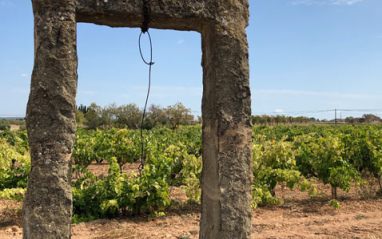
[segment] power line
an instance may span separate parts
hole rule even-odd
[[[382,109],[336,109],[339,111],[345,111],[360,112],[369,112],[378,111],[382,111]]]
[[[314,110],[296,111],[288,111],[274,112],[276,111],[268,112],[263,111],[261,112],[252,112],[254,113],[258,113],[262,114],[267,113],[278,113],[285,114],[306,113],[318,113],[333,112],[337,110],[338,111],[358,112],[369,112],[378,111],[382,112],[382,109],[329,109],[325,110]]]
[[[253,112],[252,115],[278,115],[293,116],[300,115],[298,116],[309,115],[318,114],[329,113],[333,113],[335,118],[336,118],[335,114],[338,113],[342,115],[342,112],[346,112],[351,113],[349,112],[356,113],[372,113],[378,115],[382,115],[382,109],[327,109],[325,110],[315,110],[295,111],[282,111],[278,112],[276,111],[268,112],[262,111],[264,112],[257,111],[259,112]]]

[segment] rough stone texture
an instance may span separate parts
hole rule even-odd
[[[203,156],[202,195],[202,213],[200,237],[204,239],[223,238],[250,238],[251,226],[251,213],[250,209],[251,195],[251,120],[248,55],[248,47],[245,29],[248,23],[248,0],[150,0],[151,15],[150,28],[199,31],[202,35],[203,59],[203,83],[204,87],[202,107],[203,121]],[[32,170],[24,206],[24,238],[70,238],[71,195],[70,160],[75,130],[75,98],[77,82],[76,21],[107,25],[113,27],[140,27],[143,21],[142,8],[143,0],[68,0],[64,1],[44,0],[32,0],[35,18],[35,63],[27,112],[27,122],[32,158]]]
[[[193,30],[201,32],[203,26],[207,19],[211,19],[214,17],[213,10],[213,6],[211,1],[199,0],[150,0],[151,17],[150,26],[152,28],[166,29],[183,30]],[[78,0],[77,15],[77,22],[85,22],[111,26],[112,27],[140,27],[143,20],[142,10],[143,6],[143,0]]]
[[[29,179],[28,188],[23,208],[23,238],[69,238],[72,212],[71,169],[71,151],[74,143],[75,125],[75,101],[77,82],[76,22],[75,15],[75,1],[33,0],[33,7],[35,22],[35,60],[26,118],[32,162],[31,174]]]
[[[249,77],[248,54],[245,28],[248,20],[248,3],[244,1],[215,1],[216,19],[206,26],[202,33],[204,78],[203,83],[204,89],[202,106],[203,124],[203,164],[202,187],[202,215],[200,229],[200,238],[250,238],[251,218],[250,204],[251,200],[251,119]]]

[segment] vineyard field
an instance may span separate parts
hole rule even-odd
[[[284,204],[279,206],[266,206],[255,209],[252,213],[252,238],[329,238],[333,239],[342,238],[382,238],[382,230],[380,226],[382,222],[382,199],[360,199],[359,191],[353,189],[348,192],[339,192],[340,201],[342,206],[339,211],[328,205],[327,197],[318,197],[312,200],[308,195],[297,190],[282,189],[279,185],[276,189],[276,194],[285,199]],[[149,220],[147,215],[126,218],[122,217],[113,219],[101,219],[89,222],[84,222],[77,224],[72,224],[72,239],[116,239],[120,238],[131,239],[159,239],[164,238],[177,239],[182,238],[197,239],[199,231],[200,213],[197,205],[184,204],[177,208],[173,208],[166,212],[166,216]],[[0,239],[22,239],[20,202],[0,199]],[[170,188],[173,199],[184,202],[188,197],[177,188]],[[108,170],[104,165],[94,164],[90,167],[96,174]],[[330,194],[330,187],[319,185],[319,189]]]
[[[347,233],[351,235],[382,236],[381,229],[373,225],[382,221],[381,213],[375,209],[382,208],[381,194],[382,158],[382,125],[361,125],[311,126],[254,126],[252,148],[253,156],[252,214],[253,238],[269,233],[269,237],[276,237],[282,228],[290,228],[290,232],[283,234],[291,236],[303,236],[302,232],[335,238],[335,231],[345,238]],[[116,227],[121,223],[121,230],[129,230],[127,224],[133,222],[143,227],[164,223],[171,224],[178,220],[180,229],[173,232],[157,231],[159,238],[197,238],[199,218],[200,182],[202,167],[201,126],[186,126],[172,130],[165,128],[156,128],[143,132],[144,164],[140,173],[138,169],[142,161],[140,131],[123,129],[95,130],[78,129],[72,157],[74,164],[72,171],[73,181],[73,238],[112,238],[110,237],[98,237],[103,230],[98,233],[88,227],[104,228],[96,224],[108,221],[105,226]],[[20,208],[26,188],[30,166],[30,159],[28,151],[27,135],[25,131],[5,131],[0,133],[0,232],[18,236],[20,223],[17,219],[8,223],[6,217],[13,214],[16,218],[20,218]],[[338,227],[348,219],[350,228],[338,231]],[[154,238],[139,233],[134,238]],[[301,230],[294,228],[293,223],[301,224]],[[87,237],[80,233],[87,232],[95,237]],[[365,228],[356,229],[365,221]],[[155,229],[149,229],[146,233],[154,233]],[[320,232],[320,226],[329,228]],[[16,232],[8,231],[15,226]],[[318,229],[310,232],[309,227]]]

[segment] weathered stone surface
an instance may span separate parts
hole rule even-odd
[[[150,0],[151,20],[148,26],[152,28],[199,31],[202,35],[203,61],[203,84],[204,88],[202,105],[203,123],[203,156],[202,195],[202,213],[200,237],[204,239],[223,238],[250,238],[251,225],[250,221],[251,183],[251,119],[248,56],[248,47],[245,30],[249,16],[247,0]],[[140,27],[143,21],[142,8],[143,0],[68,0],[64,1],[44,0],[32,0],[35,18],[35,63],[27,112],[27,123],[32,159],[32,170],[24,206],[24,238],[70,238],[71,197],[70,158],[73,145],[75,129],[75,99],[77,83],[76,22],[85,22],[106,25],[113,27]]]
[[[216,19],[202,31],[204,88],[202,109],[203,121],[203,164],[202,187],[202,216],[200,228],[200,238],[250,238],[251,222],[251,214],[250,210],[251,196],[251,138],[252,134],[250,121],[251,109],[249,81],[248,48],[245,29],[248,19],[248,6],[246,1],[232,1],[227,5],[227,1],[215,1],[217,12]]]
[[[23,238],[69,238],[72,209],[71,174],[71,151],[74,143],[75,123],[75,101],[77,82],[76,24],[75,13],[75,1],[62,1],[34,0],[33,5],[35,20],[35,60],[26,118],[32,162],[31,174],[29,179],[28,188],[23,208]]]
[[[151,16],[150,27],[161,29],[190,30],[201,31],[202,27],[208,18],[210,19],[214,18],[212,1],[198,0],[156,0],[154,1],[150,1]],[[77,15],[77,22],[84,22],[93,23],[115,27],[140,27],[143,20],[142,10],[143,6],[143,0],[78,0]]]

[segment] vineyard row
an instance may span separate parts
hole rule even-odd
[[[75,179],[73,183],[73,221],[78,222],[119,215],[132,215],[146,213],[153,215],[162,215],[171,204],[169,186],[181,186],[186,193],[189,201],[200,202],[200,183],[202,167],[201,126],[188,126],[171,130],[167,128],[157,128],[143,132],[144,154],[145,164],[141,173],[131,172],[122,172],[123,165],[141,160],[141,139],[139,130],[116,129],[104,130],[78,130],[72,156],[74,163],[72,172]],[[275,192],[275,187],[280,183],[290,188],[305,191],[312,196],[317,195],[316,180],[332,186],[332,205],[338,207],[337,196],[337,188],[348,192],[351,187],[367,184],[369,180],[380,182],[377,194],[381,194],[382,158],[382,125],[334,126],[313,126],[257,126],[253,128],[253,142],[252,146],[253,158],[252,169],[253,173],[252,204],[254,208],[262,205],[283,203]],[[31,165],[28,150],[27,135],[25,131],[0,131],[0,198],[23,200]],[[109,162],[109,170],[107,175],[95,175],[86,168],[92,163]]]

